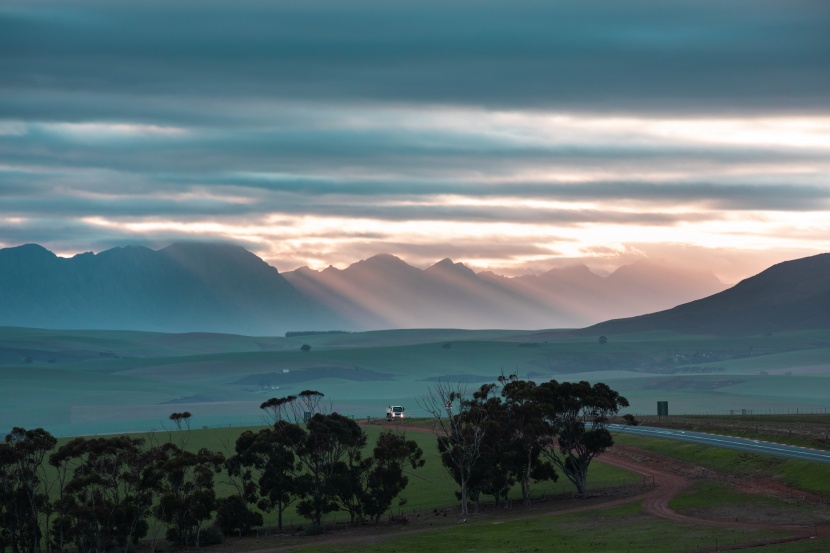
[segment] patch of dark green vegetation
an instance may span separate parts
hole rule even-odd
[[[446,374],[448,375],[436,376],[418,380],[424,382],[446,382],[466,384],[472,384],[490,381],[493,377],[484,375],[470,374]]]
[[[723,372],[723,367],[699,366],[703,363],[715,363],[749,358],[763,353],[752,348],[746,349],[709,349],[649,351],[629,351],[617,349],[605,352],[580,351],[564,352],[559,351],[553,352],[534,362],[533,365],[546,369],[552,372],[566,374],[571,373],[584,372],[586,367],[590,367],[594,370],[615,370],[644,372],[656,374],[669,374],[688,373],[697,374]]]
[[[349,331],[337,330],[329,330],[327,331],[289,331],[284,334],[286,338],[296,337],[313,336],[322,335],[345,334],[349,334]]]
[[[37,363],[71,363],[96,359],[111,359],[120,357],[115,352],[104,350],[86,350],[78,349],[66,351],[33,349],[6,347],[0,347],[0,365],[21,365]]]
[[[698,392],[705,391],[714,391],[726,387],[741,384],[743,380],[726,378],[714,380],[703,380],[691,378],[679,377],[674,378],[667,378],[658,380],[646,386],[645,389],[651,390],[692,391]]]
[[[201,403],[209,403],[215,401],[215,400],[207,396],[196,394],[198,395],[194,395],[186,396],[168,401],[161,403],[165,405],[172,404],[178,404]]]

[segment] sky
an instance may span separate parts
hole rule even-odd
[[[71,1],[6,0],[0,4],[0,248],[36,242],[63,256],[133,244],[159,248],[180,240],[227,241],[246,247],[279,269],[342,267],[379,253],[390,253],[423,268],[445,257],[508,275],[535,273],[580,262],[602,273],[643,258],[710,271],[729,284],[780,261],[830,251],[830,6],[826,0],[663,0],[359,1]]]

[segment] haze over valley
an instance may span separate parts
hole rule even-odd
[[[17,291],[3,296],[4,314],[13,301],[26,301],[31,315],[66,312],[91,317],[98,311],[113,316],[98,323],[162,324],[158,312],[167,316],[171,325],[196,325],[223,316],[228,324],[243,325],[233,317],[247,318],[251,328],[268,324],[268,318],[312,323],[309,313],[328,318],[321,331],[298,325],[284,336],[265,333],[252,336],[203,332],[167,333],[122,329],[39,329],[10,326],[0,327],[0,420],[8,424],[48,427],[60,434],[133,430],[164,429],[169,412],[187,409],[196,425],[260,424],[260,402],[308,389],[321,390],[336,411],[358,417],[380,417],[388,403],[404,405],[410,415],[419,415],[418,400],[437,382],[455,382],[474,388],[511,372],[533,380],[582,380],[606,382],[630,399],[633,413],[652,414],[657,400],[670,402],[672,413],[787,412],[824,412],[830,365],[830,280],[826,279],[830,257],[826,254],[782,263],[721,292],[658,312],[608,321],[582,329],[481,329],[419,328],[365,331],[335,330],[332,320],[346,324],[346,315],[379,313],[384,300],[403,309],[420,297],[436,311],[447,301],[449,316],[479,319],[509,304],[466,302],[501,278],[478,274],[446,261],[422,271],[388,255],[358,263],[357,277],[333,273],[344,280],[306,270],[299,273],[337,290],[363,283],[378,299],[360,311],[352,296],[317,296],[319,303],[309,304],[311,286],[294,288],[292,275],[285,277],[242,248],[200,244],[179,244],[158,252],[142,248],[126,248],[61,260],[37,245],[1,251],[3,289]],[[127,270],[122,263],[141,255],[145,271]],[[159,302],[171,297],[180,301],[162,309]],[[60,293],[49,296],[50,286],[61,284]],[[41,287],[27,290],[21,283],[39,283]],[[109,281],[95,281],[92,275],[109,275]],[[514,295],[521,288],[495,288]],[[10,286],[10,275],[17,275],[16,288]],[[85,264],[98,261],[95,271]],[[597,280],[613,282],[614,275]]]
[[[41,426],[62,434],[159,428],[172,411],[192,411],[194,426],[259,422],[262,400],[316,388],[344,414],[378,417],[391,402],[417,413],[417,399],[440,378],[476,386],[511,372],[530,379],[605,381],[629,399],[635,412],[653,413],[656,401],[669,401],[671,413],[825,410],[830,372],[830,4],[825,1],[690,0],[492,1],[335,0],[204,2],[4,0],[0,13],[0,428]]]

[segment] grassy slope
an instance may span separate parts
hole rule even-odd
[[[456,485],[447,471],[441,464],[433,434],[414,432],[406,435],[408,439],[416,441],[424,452],[425,466],[416,470],[408,469],[409,484],[400,497],[406,500],[403,506],[396,505],[392,511],[409,513],[436,509],[447,509],[454,513],[459,503],[455,496]],[[145,439],[148,445],[163,443],[169,441],[193,451],[203,448],[220,452],[227,457],[233,455],[235,441],[244,430],[257,430],[262,427],[245,428],[224,428],[205,430],[193,430],[189,432],[170,432],[164,431],[136,434],[131,437]],[[593,463],[590,469],[589,488],[596,490],[630,485],[641,482],[640,476],[602,463]],[[538,499],[562,494],[569,495],[574,491],[572,486],[563,476],[559,481],[532,484],[533,498]],[[233,494],[236,490],[228,482],[227,474],[221,473],[215,476],[217,495],[223,497]],[[365,454],[370,455],[379,434],[384,431],[384,427],[365,427],[368,439]],[[285,516],[288,524],[304,522],[293,510]],[[519,504],[522,491],[517,487],[511,492],[511,499]],[[335,513],[325,518],[327,522],[342,521],[345,515]],[[276,525],[276,514],[264,513],[266,524]],[[493,498],[481,497],[482,504],[489,504]],[[69,438],[59,439],[58,447],[66,443]]]
[[[401,553],[455,549],[462,543],[464,551],[474,551],[478,553],[533,552],[560,550],[575,553],[650,551],[656,553],[668,553],[726,546],[772,538],[778,534],[772,531],[758,530],[711,528],[671,522],[644,514],[636,503],[620,507],[552,517],[544,516],[495,521],[484,518],[465,524],[430,532],[423,532],[392,538],[383,542],[382,551]],[[367,544],[337,544],[302,547],[302,553],[355,552],[366,551]]]
[[[448,329],[395,330],[346,334],[323,334],[288,338],[201,334],[163,334],[138,332],[64,331],[0,328],[0,348],[40,351],[32,363],[22,364],[0,364],[0,425],[43,426],[61,434],[157,428],[171,411],[185,409],[193,412],[195,426],[259,421],[258,405],[268,397],[285,395],[309,388],[323,391],[337,410],[347,414],[382,416],[385,404],[401,404],[417,415],[417,399],[427,392],[431,378],[467,379],[469,388],[511,371],[538,381],[547,379],[604,381],[630,398],[632,413],[653,413],[656,400],[668,400],[671,413],[709,413],[740,409],[818,409],[826,407],[825,385],[830,363],[830,332],[820,331],[737,338],[718,338],[654,332],[615,336],[603,346],[593,337],[576,337],[561,331],[471,331]],[[680,373],[667,375],[633,370],[675,355],[688,366],[718,371],[706,374]],[[357,369],[378,374],[376,379],[353,379]],[[237,382],[265,379],[274,390]],[[310,352],[298,351],[303,342],[313,346]],[[292,378],[280,381],[286,369]],[[751,358],[728,358],[752,353]]]
[[[696,465],[709,468],[747,480],[754,477],[780,480],[792,487],[830,498],[830,466],[821,464],[747,453],[655,438],[649,438],[620,434],[615,439],[620,445],[631,445],[657,453],[674,457]]]
[[[608,509],[599,508],[581,513],[553,515],[525,513],[520,507],[503,513],[473,517],[467,524],[457,525],[453,516],[434,518],[435,527],[412,533],[395,533],[377,538],[381,542],[371,547],[390,552],[412,552],[444,548],[449,544],[465,544],[465,550],[481,552],[520,551],[532,552],[549,550],[553,546],[577,553],[601,550],[607,552],[650,551],[670,553],[742,544],[751,544],[783,536],[778,531],[713,528],[672,522],[646,515],[635,502],[629,505]],[[410,484],[404,494],[407,504],[394,510],[411,517],[416,510],[429,519],[432,508],[449,508],[453,513],[458,506],[453,494],[454,484],[438,460],[432,434],[410,433],[408,437],[417,441],[425,451],[426,467],[409,473]],[[189,433],[187,444],[188,449],[206,448],[231,453],[235,438],[245,429],[226,428],[206,431],[197,429]],[[682,496],[675,505],[682,510],[692,507],[707,508],[729,498],[738,508],[754,504],[754,499],[724,490],[715,490],[708,493]],[[592,489],[640,482],[639,476],[595,462],[591,469],[590,481]],[[765,553],[803,553],[818,551],[830,544],[827,540],[815,540],[811,542],[751,549]],[[366,543],[338,543],[301,546],[306,540],[292,544],[300,545],[303,552],[366,551]],[[559,483],[535,485],[535,497],[572,492],[570,484],[562,478]],[[152,441],[181,440],[186,434],[161,432],[150,435],[138,435]],[[224,482],[225,476],[220,474],[217,478],[219,496],[232,493],[232,488]],[[720,450],[704,449],[726,466],[735,461],[719,457]],[[366,429],[371,445],[382,428],[370,427]],[[288,513],[285,521],[290,524],[304,522],[296,514]],[[345,514],[332,514],[326,518],[327,523],[344,520]],[[266,514],[266,526],[275,524],[275,515]],[[657,440],[661,451],[669,442]],[[513,497],[518,499],[518,490],[514,490]]]

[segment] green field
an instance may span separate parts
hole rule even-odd
[[[573,487],[567,480],[534,485],[534,507],[521,507],[519,490],[513,490],[514,508],[493,510],[490,497],[482,498],[482,512],[460,522],[454,483],[439,461],[433,434],[410,431],[406,437],[416,440],[425,451],[426,466],[409,472],[410,484],[403,493],[406,505],[394,507],[392,513],[410,520],[409,526],[375,526],[346,530],[347,515],[334,513],[323,518],[329,534],[319,538],[285,534],[244,538],[228,537],[221,550],[244,552],[286,546],[305,553],[350,552],[366,551],[369,543],[372,550],[399,553],[434,550],[462,545],[464,550],[485,553],[507,551],[533,552],[560,549],[574,553],[649,551],[662,553],[743,548],[762,553],[805,553],[825,551],[830,541],[824,538],[769,545],[762,545],[792,536],[781,530],[740,527],[713,527],[670,521],[645,513],[637,497],[622,505],[603,505],[601,497],[607,492],[639,485],[642,477],[598,462],[591,464],[589,488],[598,494],[599,503],[572,499]],[[746,475],[759,474],[776,479],[792,478],[791,485],[830,495],[828,467],[648,438],[618,435],[616,441],[695,462],[699,466]],[[736,514],[762,521],[766,515],[772,524],[811,521],[819,525],[827,522],[828,514],[761,495],[736,492],[730,485],[703,480],[676,497],[670,506],[681,513],[717,520]],[[188,449],[206,448],[231,455],[234,441],[245,428],[225,428],[184,432],[160,432],[136,435],[153,443],[186,440]],[[369,449],[380,432],[395,425],[378,423],[365,427]],[[223,473],[216,476],[218,496],[233,493]],[[296,513],[288,512],[284,521],[290,526],[307,524]],[[265,529],[274,529],[276,522],[274,514],[265,514]]]
[[[304,389],[322,390],[334,410],[354,417],[383,416],[386,404],[404,405],[412,416],[424,415],[417,403],[437,380],[466,383],[469,390],[506,372],[532,380],[583,380],[605,382],[631,400],[630,412],[641,416],[654,413],[657,400],[669,401],[671,414],[825,412],[830,406],[826,390],[830,373],[830,331],[815,331],[744,337],[685,336],[664,331],[611,336],[603,345],[595,337],[577,336],[566,331],[416,329],[285,337],[255,337],[199,333],[176,334],[118,331],[56,331],[0,327],[0,428],[42,426],[57,435],[163,430],[170,412],[190,410],[194,427],[261,424],[260,403],[268,398],[295,394]],[[299,351],[303,343],[311,346],[310,352]]]
[[[416,470],[407,469],[409,484],[402,496],[406,501],[404,505],[396,508],[396,512],[413,512],[440,508],[454,511],[459,503],[455,495],[457,486],[447,471],[442,465],[438,456],[435,437],[432,433],[408,432],[407,439],[415,440],[424,452],[425,466]],[[223,453],[226,457],[233,455],[235,441],[241,433],[252,428],[237,428],[233,427],[185,432],[159,432],[137,434],[133,436],[145,439],[148,444],[163,443],[169,441],[177,444],[186,439],[186,448],[195,451],[202,448]],[[593,463],[589,475],[589,490],[599,490],[639,484],[642,480],[640,476],[602,463]],[[532,499],[537,500],[563,495],[568,496],[574,492],[573,485],[564,477],[556,481],[533,484]],[[365,453],[370,456],[378,435],[387,428],[380,425],[364,427],[368,439]],[[223,497],[236,492],[227,482],[227,475],[220,473],[215,479],[218,496]],[[520,503],[521,493],[518,487],[511,493],[511,500]],[[266,524],[276,524],[276,515],[264,513]],[[289,514],[287,520],[298,523],[302,521],[296,514]],[[492,503],[492,497],[481,497],[482,504]],[[329,516],[331,522],[337,521],[338,514]],[[59,441],[59,445],[66,442],[65,438]]]
[[[555,516],[545,515],[494,521],[485,519],[437,531],[416,533],[384,540],[379,551],[399,553],[412,553],[462,547],[460,550],[480,553],[564,551],[571,553],[623,553],[645,551],[660,553],[675,553],[680,551],[709,550],[741,544],[759,543],[783,535],[769,530],[708,528],[672,522],[644,514],[635,502],[621,507]],[[307,553],[366,552],[366,543],[352,544],[335,543],[328,545],[303,547],[300,551]]]

